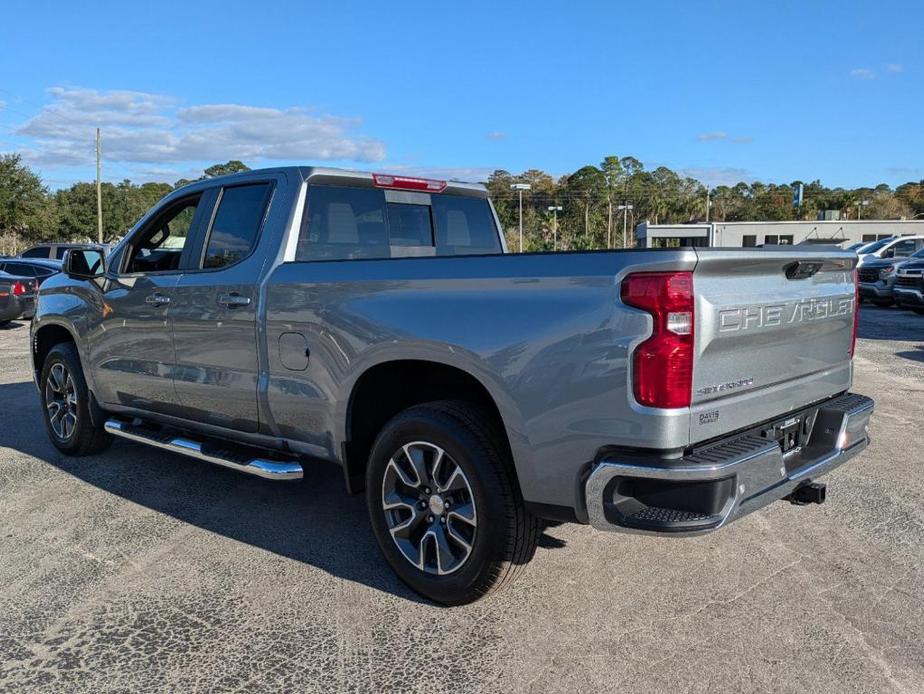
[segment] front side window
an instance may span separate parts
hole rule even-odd
[[[890,248],[888,252],[891,257],[906,257],[911,255],[915,249],[915,242],[911,239],[906,241],[900,241]]]
[[[184,199],[172,205],[142,230],[137,241],[132,243],[126,266],[126,272],[133,273],[161,272],[178,270],[182,253],[189,235],[200,199],[200,194]]]
[[[225,188],[222,192],[218,207],[208,240],[203,262],[203,268],[219,268],[235,264],[250,255],[256,243],[265,215],[272,187],[272,183],[260,183]]]

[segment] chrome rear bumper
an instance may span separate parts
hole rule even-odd
[[[810,409],[811,430],[804,445],[797,450],[784,455],[778,442],[751,432],[720,441],[679,460],[648,460],[616,455],[604,457],[593,469],[585,485],[585,492],[589,521],[596,529],[634,532],[699,534],[717,529],[742,516],[788,495],[798,487],[834,469],[865,449],[869,442],[868,424],[875,405],[870,398],[856,394],[844,394]]]

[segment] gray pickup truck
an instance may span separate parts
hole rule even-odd
[[[32,363],[50,438],[61,451],[75,456],[100,452],[114,435],[272,480],[300,480],[304,466],[332,460],[342,466],[348,491],[365,492],[374,533],[389,564],[415,591],[443,604],[467,603],[503,586],[531,559],[545,521],[587,522],[598,529],[683,535],[712,531],[772,501],[821,502],[825,487],[814,480],[867,447],[872,400],[850,392],[857,317],[855,254],[830,248],[719,249],[695,248],[508,255],[496,216],[483,186],[323,168],[280,168],[205,180],[172,192],[144,217],[106,258],[92,248],[68,252],[63,273],[42,284],[32,331]]]

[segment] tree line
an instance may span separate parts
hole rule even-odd
[[[97,240],[97,199],[95,182],[77,182],[68,187],[53,191],[48,189],[37,174],[24,164],[18,154],[0,155],[0,255],[13,255],[37,243],[54,241],[93,242]],[[242,162],[234,160],[223,164],[217,164],[205,169],[199,179],[181,179],[171,184],[154,182],[136,184],[127,179],[118,183],[102,182],[100,191],[104,242],[112,242],[119,239],[156,203],[168,193],[195,180],[248,170]]]
[[[506,233],[509,249],[518,249],[520,192],[511,186],[528,183],[530,190],[523,192],[524,251],[597,249],[623,246],[623,228],[627,231],[627,245],[633,245],[635,225],[644,219],[656,224],[679,224],[706,221],[760,221],[815,220],[826,210],[839,211],[841,219],[905,219],[924,214],[924,180],[906,183],[893,188],[886,184],[851,189],[826,187],[819,181],[794,181],[788,184],[745,182],[708,188],[701,182],[662,166],[649,170],[635,157],[606,156],[599,165],[589,165],[556,179],[544,171],[532,169],[516,175],[497,169],[486,182]],[[794,197],[801,183],[803,190],[801,206],[794,205]]]
[[[511,186],[528,183],[529,190],[522,191],[522,218],[524,233],[523,251],[598,249],[623,246],[623,229],[627,229],[627,245],[632,245],[633,229],[638,221],[648,220],[654,223],[690,223],[700,221],[749,221],[815,219],[825,210],[838,210],[844,219],[898,219],[924,215],[924,180],[902,184],[893,189],[886,184],[851,189],[826,187],[819,181],[783,184],[753,182],[707,188],[703,183],[662,166],[649,171],[634,157],[607,156],[597,165],[588,165],[558,178],[535,168],[518,174],[496,169],[485,182],[495,205],[511,250],[519,248],[520,192]],[[80,182],[52,192],[17,154],[0,155],[0,254],[12,254],[40,241],[89,241],[97,239],[96,183]],[[135,183],[128,181],[101,184],[104,242],[121,238],[148,209],[169,192],[192,181],[183,178],[175,183]],[[235,160],[205,168],[200,179],[249,169],[244,163]],[[804,191],[801,206],[794,205],[794,194],[801,183]]]

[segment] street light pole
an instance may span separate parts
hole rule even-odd
[[[523,191],[529,191],[531,188],[530,184],[521,183],[511,184],[511,188],[518,191],[519,195],[519,252],[523,253]]]
[[[548,210],[553,212],[553,251],[557,250],[557,213],[563,209],[561,206],[548,206]]]

